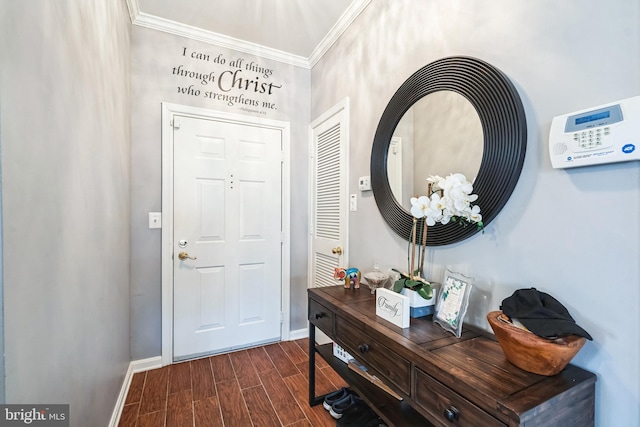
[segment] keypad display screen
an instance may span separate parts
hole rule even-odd
[[[595,114],[591,114],[587,116],[580,117],[575,119],[575,124],[577,125],[602,119],[609,118],[611,114],[609,110]]]
[[[574,115],[568,117],[565,127],[565,133],[574,132],[592,128],[610,125],[619,122],[623,120],[622,111],[619,104],[614,105],[599,109]]]

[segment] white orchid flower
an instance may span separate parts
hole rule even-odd
[[[432,197],[430,205],[426,210],[425,213],[426,218],[426,222],[428,226],[433,226],[436,222],[440,222],[442,217],[442,210],[438,208],[438,201],[433,200],[433,196],[438,196],[435,193]],[[438,198],[439,200],[439,195]]]
[[[448,178],[451,180],[461,184],[469,183],[468,182],[466,178],[463,174],[459,173],[454,173],[456,174],[451,174]]]
[[[426,196],[420,196],[419,198],[413,197],[410,199],[412,205],[411,210],[411,214],[416,218],[423,218],[426,214],[427,209],[430,207],[431,200]]]
[[[441,180],[442,182],[443,178],[437,175],[432,175],[428,177],[427,177],[426,181],[429,183],[434,184],[438,184]]]
[[[478,205],[474,205],[471,210],[470,214],[468,218],[470,220],[477,223],[482,221],[482,216],[480,213],[480,208]]]
[[[446,204],[446,199],[440,197],[439,193],[434,193],[431,197],[431,207],[432,207],[441,211],[447,207]]]
[[[462,173],[453,173],[443,178],[443,177],[435,175],[430,176],[426,179],[434,193],[424,198],[412,199],[412,213],[415,218],[425,218],[427,225],[431,226],[438,222],[446,224],[458,217],[468,222],[474,222],[482,224],[482,217],[479,206],[472,206],[471,203],[475,202],[478,198],[478,194],[472,194],[473,190],[473,186]]]

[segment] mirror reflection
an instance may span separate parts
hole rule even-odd
[[[402,117],[395,129],[390,143],[387,158],[387,178],[393,194],[399,204],[408,210],[411,208],[410,197],[426,194],[426,178],[431,175],[447,176],[452,173],[462,173],[473,183],[480,167],[484,146],[482,125],[478,114],[474,107],[464,96],[452,91],[438,91],[426,95],[414,104]]]

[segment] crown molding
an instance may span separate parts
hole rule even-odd
[[[132,24],[219,46],[295,66],[308,69],[312,68],[322,57],[366,7],[372,0],[357,0],[353,1],[337,22],[314,50],[309,58],[289,53],[257,44],[220,34],[141,12],[139,8],[138,0],[126,0]]]
[[[157,30],[187,38],[246,53],[304,68],[309,68],[309,62],[307,58],[242,40],[198,28],[144,13],[140,11],[131,22],[139,26]]]
[[[373,0],[354,0],[327,34],[313,51],[308,59],[309,63],[309,68],[312,68],[326,53],[362,12],[370,3]]]
[[[130,18],[132,23],[134,23],[135,19],[136,16],[140,14],[140,8],[139,10],[138,0],[126,0],[126,4],[128,9]]]

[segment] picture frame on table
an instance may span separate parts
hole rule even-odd
[[[456,272],[448,270],[445,270],[433,317],[433,321],[438,324],[445,330],[450,332],[458,338],[461,336],[462,329],[469,302],[469,295],[473,286],[474,278],[466,276]]]

